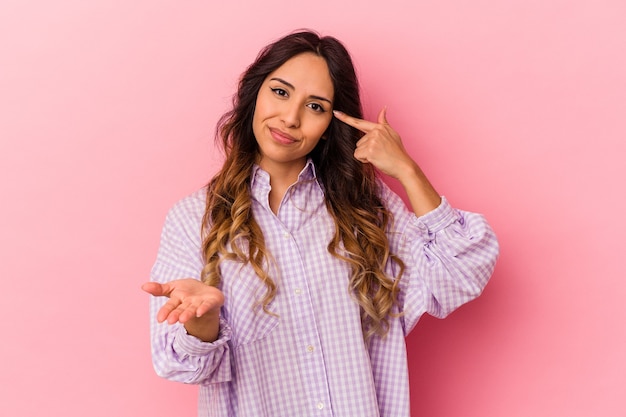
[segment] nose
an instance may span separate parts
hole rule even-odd
[[[294,102],[285,103],[285,106],[281,114],[281,119],[286,127],[293,128],[298,128],[300,125],[300,105],[296,103],[294,99]]]

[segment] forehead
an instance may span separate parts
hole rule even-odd
[[[266,80],[270,80],[275,77],[283,80],[293,85],[296,91],[302,90],[303,93],[314,95],[333,96],[334,90],[327,63],[324,58],[312,53],[302,53],[291,58],[269,75]]]

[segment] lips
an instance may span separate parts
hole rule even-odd
[[[298,140],[290,135],[278,129],[272,128],[270,128],[270,133],[273,139],[277,142],[282,144],[287,145],[297,142],[298,142]]]

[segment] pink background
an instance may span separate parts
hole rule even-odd
[[[362,1],[320,0],[306,3],[268,0],[245,5],[211,1],[3,0],[0,8],[0,251],[1,367],[0,412],[1,416],[195,416],[197,388],[162,380],[153,373],[149,355],[147,296],[139,290],[154,260],[164,215],[174,201],[206,183],[221,159],[212,148],[214,123],[227,108],[238,77],[263,45],[295,28],[311,27],[344,40],[354,56],[363,85],[366,114],[371,118],[386,104],[390,120],[440,192],[457,206],[486,214],[499,235],[503,251],[495,275],[483,296],[443,321],[425,317],[408,339],[413,414],[432,417],[623,416],[626,411],[626,286],[624,271],[626,128],[626,6],[624,0],[388,1],[366,7]]]

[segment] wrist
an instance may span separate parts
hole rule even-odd
[[[408,196],[414,213],[418,216],[423,215],[437,208],[441,203],[441,197],[431,184],[419,166],[414,162],[410,167],[405,169],[404,174],[399,180]]]
[[[219,310],[215,312],[209,312],[200,317],[194,317],[186,321],[183,325],[188,335],[193,336],[205,342],[214,342],[219,337],[220,317]]]

